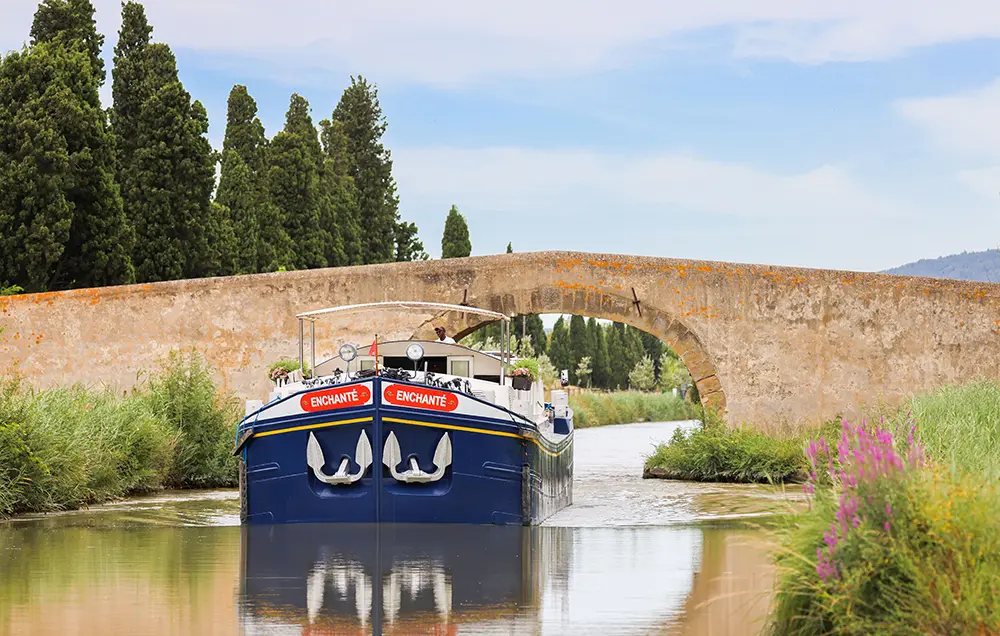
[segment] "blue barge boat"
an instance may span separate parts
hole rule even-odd
[[[386,302],[330,308],[299,314],[299,368],[285,381],[279,380],[268,402],[248,401],[246,417],[239,423],[235,453],[239,458],[242,523],[454,523],[508,525],[535,525],[572,502],[573,454],[573,417],[565,391],[554,391],[546,404],[541,380],[507,375],[513,358],[507,348],[510,318],[504,314],[466,306],[419,302]],[[363,357],[355,344],[343,343],[335,356],[316,364],[316,321],[328,317],[382,309],[472,313],[501,321],[504,345],[498,357],[448,341],[404,340],[374,343]],[[305,324],[309,325],[311,366],[305,367]]]

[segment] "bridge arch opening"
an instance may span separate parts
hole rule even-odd
[[[464,300],[470,305],[498,311],[510,316],[531,316],[554,315],[579,316],[575,323],[589,325],[591,317],[597,323],[611,323],[617,329],[627,325],[645,336],[647,345],[650,336],[662,342],[665,349],[673,353],[690,375],[693,392],[701,404],[724,414],[726,409],[726,394],[712,357],[700,338],[679,318],[650,305],[645,305],[624,297],[591,292],[571,291],[555,288],[533,290],[530,294],[491,295],[477,298],[470,291]],[[420,326],[413,336],[434,338],[433,325],[446,324],[448,333],[458,341],[467,342],[470,336],[472,342],[482,338],[474,335],[477,331],[494,322],[473,317],[456,315],[439,317]],[[520,337],[522,325],[519,317],[512,325],[512,334]],[[661,373],[661,360],[655,360],[656,372]],[[567,327],[572,327],[573,318],[564,320]],[[629,339],[628,329],[619,335]],[[535,323],[530,330],[536,332],[539,326]],[[621,383],[620,369],[616,375]],[[569,369],[575,376],[576,369]],[[648,351],[653,347],[643,347]]]

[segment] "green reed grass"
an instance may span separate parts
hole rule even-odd
[[[676,421],[694,419],[700,412],[700,408],[669,393],[652,393],[636,391],[624,391],[620,392],[584,392],[571,394],[569,403],[574,413],[574,428],[584,428],[607,425],[642,422]]]
[[[775,436],[749,429],[728,428],[712,411],[707,411],[704,421],[697,427],[691,430],[676,429],[668,443],[660,444],[646,462],[646,473],[661,478],[713,482],[759,483],[776,483],[804,480],[808,465],[804,451],[807,436],[802,433]]]
[[[206,487],[236,484],[236,463],[229,453],[239,412],[233,401],[220,398],[206,363],[194,352],[186,354],[173,353],[153,381],[129,394],[80,386],[36,390],[15,379],[0,379],[0,516],[75,508],[167,487]]]

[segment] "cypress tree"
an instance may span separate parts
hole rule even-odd
[[[227,104],[227,124],[223,143],[222,164],[216,202],[228,208],[234,234],[233,255],[235,271],[242,274],[277,269],[279,265],[290,261],[290,241],[280,219],[279,212],[271,201],[268,187],[266,158],[267,142],[264,128],[257,115],[257,105],[244,85],[235,85],[231,90]]]
[[[560,316],[557,320],[552,331],[547,354],[558,372],[564,370],[571,370],[572,358],[572,353],[569,330],[566,328],[564,317]]]
[[[525,331],[531,342],[532,346],[537,354],[546,353],[548,348],[548,339],[544,328],[544,324],[540,316],[536,314],[530,314],[526,316]]]
[[[208,116],[200,102],[193,101],[178,79],[175,58],[167,45],[155,43],[146,46],[146,80],[150,85],[150,95],[143,103],[138,121],[133,166],[134,181],[128,194],[135,207],[129,211],[141,240],[137,245],[133,256],[138,280],[148,282],[216,274],[218,259],[210,242],[229,233],[218,227],[226,222],[211,204],[215,173],[215,155],[207,139]]]
[[[466,257],[470,256],[472,248],[467,225],[464,217],[453,204],[447,216],[442,237],[442,259]]]
[[[351,161],[348,152],[348,143],[342,122],[328,119],[320,122],[320,135],[324,156],[321,179],[324,199],[324,213],[321,223],[331,232],[331,239],[326,252],[329,266],[363,264],[363,247],[356,187],[349,172]]]
[[[595,318],[591,317],[588,321],[587,326],[592,344],[593,350],[591,379],[594,386],[601,388],[608,388],[610,384],[611,371],[609,366],[608,347],[605,337],[605,331]]]
[[[424,249],[423,244],[418,238],[418,231],[415,223],[403,221],[396,225],[396,262],[420,260],[428,260],[429,256]]]
[[[103,38],[96,30],[93,5],[87,0],[47,0],[38,6],[31,29],[32,46],[4,58],[0,72],[0,238],[0,278],[25,287],[27,292],[126,283],[134,280],[129,255],[132,237],[124,218],[119,190],[114,178],[114,141],[97,93],[106,76],[100,54]]]
[[[570,368],[570,375],[574,383],[578,383],[576,376],[576,370],[582,358],[587,357],[593,358],[593,353],[590,346],[590,341],[585,320],[583,316],[573,314],[571,318],[569,330],[570,336],[571,359]]]
[[[513,243],[509,242],[506,249],[506,253],[513,253],[512,244]]]
[[[630,362],[627,356],[624,329],[624,324],[615,322],[608,326],[606,333],[608,356],[608,365],[610,372],[607,388],[614,390],[625,389],[628,385],[628,374],[635,367]]]
[[[326,266],[325,247],[333,238],[320,224],[321,210],[320,172],[322,153],[317,131],[309,114],[309,103],[300,95],[292,94],[284,129],[275,136],[270,145],[268,154],[269,166],[269,183],[271,198],[279,210],[285,228],[292,243],[292,266],[298,269],[306,269]]]
[[[119,31],[119,38],[114,50],[114,61],[112,90],[113,104],[110,114],[112,129],[116,137],[118,169],[125,209],[129,210],[134,202],[130,196],[130,190],[135,180],[133,161],[140,122],[140,113],[143,105],[157,86],[147,80],[149,74],[147,48],[151,40],[152,27],[148,23],[143,5],[129,1],[122,5],[122,25]]]
[[[333,120],[341,122],[347,142],[347,153],[350,160],[348,174],[353,178],[357,193],[360,224],[364,229],[362,245],[363,250],[362,259],[365,264],[389,262],[396,260],[397,225],[399,221],[398,203],[390,153],[380,141],[387,125],[379,104],[377,89],[362,77],[351,77],[351,85],[343,93],[333,113]]]

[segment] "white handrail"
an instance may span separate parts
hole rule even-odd
[[[298,314],[296,318],[314,320],[320,316],[338,313],[352,313],[380,308],[411,309],[425,309],[461,312],[482,315],[509,322],[511,318],[502,313],[469,306],[417,301],[386,301],[380,302],[348,305],[317,310]]]

